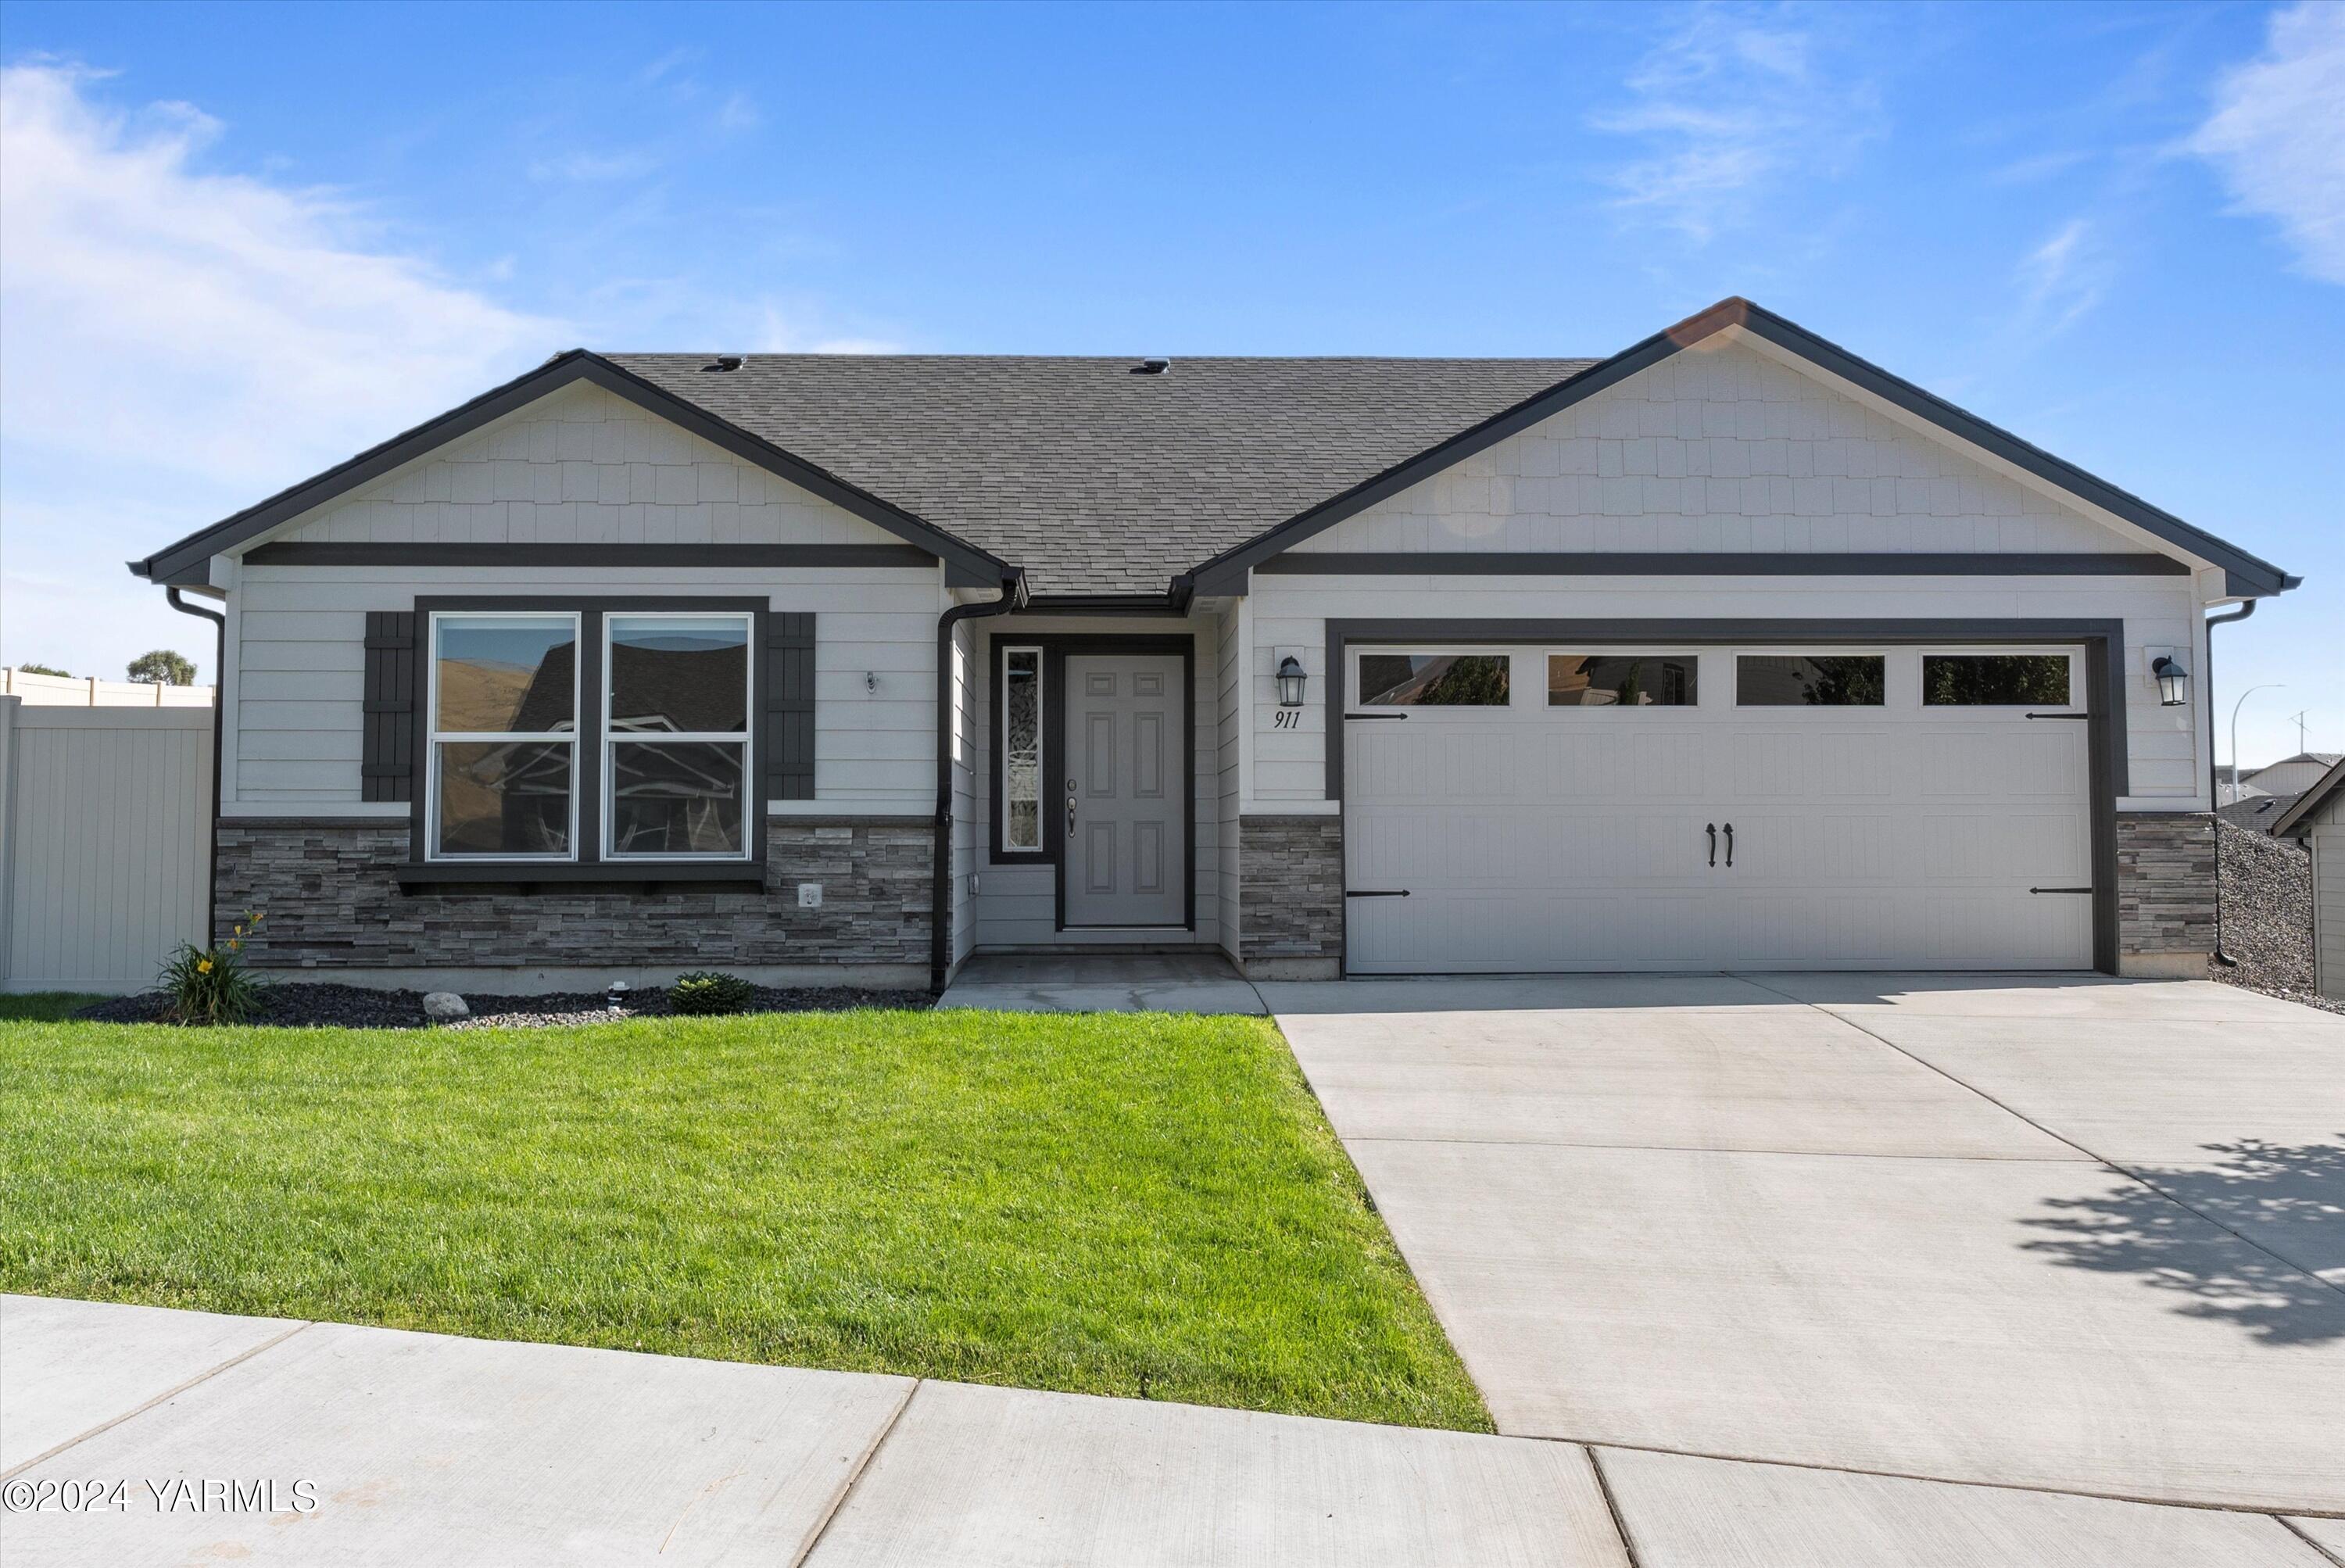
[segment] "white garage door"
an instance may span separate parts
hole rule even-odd
[[[1346,658],[1345,810],[1348,967],[1355,973],[1795,968],[2087,968],[2092,959],[2090,799],[2084,657],[2067,648],[1351,648]]]

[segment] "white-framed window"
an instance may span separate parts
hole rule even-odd
[[[1513,657],[1509,651],[1477,649],[1448,651],[1366,648],[1354,653],[1355,704],[1359,707],[1506,708],[1512,705]]]
[[[577,860],[580,616],[575,613],[510,612],[434,612],[429,646],[425,819],[428,859]]]
[[[602,854],[606,860],[746,860],[752,852],[746,828],[763,818],[750,799],[756,782],[749,778],[755,620],[748,612],[612,611],[602,618]]]
[[[1005,646],[1001,647],[1001,697],[999,739],[1002,799],[1000,850],[1006,853],[1041,853],[1044,847],[1042,806],[1044,704],[1042,649],[1033,647]]]

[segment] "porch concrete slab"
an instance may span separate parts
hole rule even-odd
[[[130,1507],[123,1512],[17,1514],[7,1524],[11,1564],[357,1562],[536,1563],[797,1562],[909,1396],[912,1380],[318,1324],[33,1468],[28,1476],[131,1478]],[[140,1482],[181,1477],[276,1480],[280,1501],[303,1479],[315,1486],[313,1512],[158,1511]]]
[[[0,1294],[0,1473],[9,1472],[64,1443],[127,1415],[299,1329],[299,1322]]]
[[[1122,1568],[1247,1568],[1264,1563],[1351,1568],[1452,1564],[1624,1568],[1628,1561],[1584,1451],[1568,1445],[1202,1408],[926,1382],[809,1559],[809,1568],[952,1564],[957,1568],[1022,1568],[1041,1563]]]
[[[1835,972],[1751,972],[1741,977],[1774,993],[1835,1011],[1982,1018],[2138,1018],[2231,1022],[2293,1022],[2324,1015],[2299,1004],[2213,982],[2133,980],[2082,973],[2010,973]]]
[[[1273,1013],[1283,1018],[1308,1015],[1421,1014],[1452,1018],[1494,1012],[1564,1012],[1624,1009],[1654,1012],[1783,1009],[1794,1000],[1751,981],[1721,973],[1662,974],[1591,973],[1543,975],[1366,978],[1331,982],[1257,982],[1257,988]]]
[[[937,1007],[1027,1012],[1154,1012],[1260,1015],[1268,1011],[1255,987],[1241,977],[1227,958],[1217,954],[1131,954],[1067,952],[1049,954],[978,954],[966,962],[938,1002]]]
[[[2041,1492],[1608,1449],[1597,1455],[1643,1568],[2326,1568],[2320,1555],[2269,1514],[2174,1507]]]
[[[1889,1011],[1853,1016],[1863,1027],[2056,1134],[2117,1164],[2222,1160],[2250,1145],[2317,1152],[2339,1188],[2345,1188],[2345,1018],[2297,1008],[2295,1017],[2249,1021],[2146,1017],[1964,1017]]]
[[[2073,1160],[2089,1158],[1904,1054],[1813,1008],[1792,1005],[1736,1011],[1603,1009],[1465,1013],[1444,1019],[1436,1028],[1410,1014],[1311,1015],[1281,1012],[1281,1025],[1339,1135],[1355,1137]]]
[[[2110,1170],[2076,1163],[1346,1140],[1378,1206],[1505,1432],[2137,1499],[2264,1509],[2345,1510],[2345,1469],[2336,1462],[2345,1397],[2345,1297]]]

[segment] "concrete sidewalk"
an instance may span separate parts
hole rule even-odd
[[[1877,1567],[2322,1568],[2313,1538],[2338,1539],[2337,1522],[2201,1510],[1195,1407],[24,1297],[0,1297],[0,1528],[8,1563],[357,1563],[461,1564],[756,1563],[816,1568],[1244,1565],[1495,1565],[1498,1568],[1805,1568],[1836,1563]],[[43,1485],[95,1482],[102,1507],[68,1513]]]

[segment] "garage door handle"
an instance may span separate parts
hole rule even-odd
[[[1726,840],[1726,867],[1731,869],[1734,863],[1734,829],[1730,821],[1725,826],[1724,830]]]
[[[1715,822],[1705,826],[1709,840],[1709,848],[1708,865],[1714,868],[1717,863],[1717,828]]]
[[[1355,898],[1376,898],[1392,897],[1406,898],[1410,896],[1410,890],[1347,890],[1345,895],[1347,899]]]
[[[1404,712],[1389,712],[1387,713],[1347,713],[1345,717],[1347,720],[1355,721],[1393,720],[1406,720],[1409,716]]]
[[[2091,715],[2087,713],[2062,712],[2057,713],[2045,712],[2028,712],[2024,716],[2028,719],[2046,719],[2083,721],[2090,718]]]
[[[2091,886],[2081,887],[2032,887],[2027,891],[2032,894],[2090,894],[2095,891]]]

